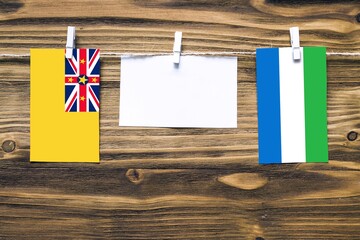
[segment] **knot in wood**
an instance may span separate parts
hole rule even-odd
[[[359,24],[360,23],[360,13],[356,15],[356,20]]]
[[[260,237],[256,237],[255,240],[266,240],[264,238]]]
[[[2,148],[4,152],[9,153],[14,151],[16,146],[16,145],[15,141],[11,140],[5,140],[2,145]]]
[[[347,136],[347,139],[350,141],[355,141],[357,139],[358,135],[358,133],[354,131],[350,131]]]
[[[129,169],[126,173],[126,177],[127,177],[129,181],[135,184],[138,184],[142,182],[144,178],[144,174],[142,170],[140,169]]]
[[[268,183],[268,179],[260,174],[256,173],[236,173],[232,174],[219,177],[218,180],[220,182],[230,186],[244,190],[253,190],[258,189],[264,186]]]

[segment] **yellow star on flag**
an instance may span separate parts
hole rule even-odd
[[[73,78],[69,78],[68,81],[69,82],[73,83],[71,82],[73,82]]]
[[[81,76],[83,77],[79,77],[79,83],[81,83],[85,85],[87,80],[85,76]]]
[[[82,58],[80,61],[81,64],[84,64],[85,62],[84,58],[83,60]]]
[[[96,83],[97,81],[97,79],[96,78],[92,78],[92,82]]]
[[[84,101],[85,99],[84,95],[83,97],[82,95],[80,98],[81,101]]]

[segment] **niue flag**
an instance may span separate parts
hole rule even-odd
[[[30,161],[39,162],[99,162],[99,88],[100,74],[95,74],[94,69],[100,70],[97,62],[94,66],[90,62],[94,63],[99,61],[99,54],[98,50],[83,49],[75,49],[76,60],[73,59],[74,67],[77,71],[72,72],[66,71],[68,62],[66,58],[64,49],[31,49],[31,56],[30,63],[31,67],[30,88]],[[66,108],[66,102],[69,97],[74,101]],[[96,58],[90,57],[98,52]]]

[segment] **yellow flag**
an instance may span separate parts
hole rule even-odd
[[[30,104],[30,162],[99,162],[99,112],[66,112],[64,108],[65,104],[65,51],[62,49],[31,49]]]

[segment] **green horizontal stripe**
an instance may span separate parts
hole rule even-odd
[[[305,120],[306,152],[306,162],[328,162],[328,150],[327,127],[327,90],[326,55],[326,47],[304,47],[303,55],[304,59],[304,78],[305,112]]]

